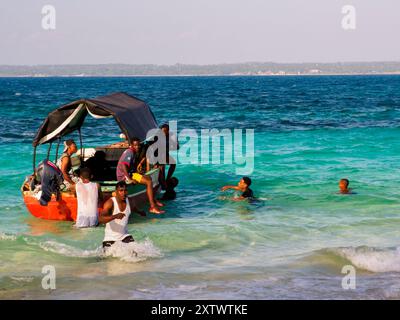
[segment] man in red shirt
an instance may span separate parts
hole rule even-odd
[[[166,212],[158,208],[163,206],[165,206],[154,198],[153,185],[151,177],[139,174],[140,173],[135,172],[135,155],[140,152],[140,138],[133,138],[128,149],[124,151],[120,158],[118,163],[116,172],[118,181],[126,181],[128,184],[136,182],[145,185],[148,198],[150,203],[150,207],[149,212],[159,214]]]

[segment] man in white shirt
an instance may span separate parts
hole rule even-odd
[[[98,225],[98,209],[99,199],[102,200],[102,196],[101,189],[99,184],[91,181],[91,172],[89,168],[82,168],[80,171],[80,181],[75,185],[77,200],[77,217],[75,226],[79,228],[93,227]]]
[[[101,213],[99,217],[99,222],[105,224],[106,224],[105,231],[105,236],[103,242],[103,248],[110,247],[116,242],[130,243],[134,241],[133,237],[128,232],[127,227],[128,221],[131,211],[130,205],[127,196],[127,186],[125,181],[119,181],[116,186],[115,197],[112,197],[105,202]]]

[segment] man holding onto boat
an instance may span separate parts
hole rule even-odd
[[[77,216],[76,220],[75,227],[80,228],[94,227],[98,225],[98,206],[99,200],[102,200],[102,195],[101,188],[99,184],[91,181],[92,175],[90,169],[85,167],[80,170],[80,181],[75,185],[76,189],[77,205]]]
[[[125,181],[128,183],[139,183],[145,185],[148,198],[150,203],[150,208],[149,210],[151,213],[160,214],[165,212],[157,207],[163,207],[163,204],[155,199],[153,189],[153,183],[151,177],[139,174],[140,173],[135,172],[136,165],[135,164],[136,154],[140,153],[140,139],[135,137],[131,141],[129,148],[124,151],[120,158],[118,162],[116,173],[118,181]]]

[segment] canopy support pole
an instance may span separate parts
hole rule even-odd
[[[36,147],[37,149],[36,145],[34,148],[33,155],[33,172],[35,172],[35,168],[36,156]]]
[[[80,145],[81,149],[81,153],[82,161],[84,161],[84,151],[82,141],[81,128],[78,129],[79,135]]]
[[[58,154],[59,148],[61,141],[61,137],[59,137],[56,149],[56,152],[55,159],[54,163],[57,163]]]
[[[50,154],[52,146],[52,142],[50,142],[47,154],[47,159],[49,159]]]

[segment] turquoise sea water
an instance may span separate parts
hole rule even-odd
[[[49,299],[97,298],[116,299],[288,299],[357,299],[361,298],[400,299],[400,209],[400,76],[334,76],[328,77],[176,77],[94,78],[0,78],[1,142],[0,168],[0,298]],[[87,230],[74,230],[69,222],[42,221],[31,216],[25,208],[19,189],[25,176],[32,171],[32,138],[47,113],[62,104],[83,97],[93,97],[117,91],[125,91],[146,101],[151,107],[159,123],[177,119],[179,129],[226,128],[255,129],[255,165],[252,189],[261,200],[254,204],[233,202],[225,199],[219,189],[226,184],[236,184],[240,177],[235,174],[236,165],[180,165],[175,174],[180,180],[177,200],[168,203],[165,216],[133,217],[128,228],[137,241],[134,245],[139,257],[131,257],[129,250],[118,248],[107,257],[100,250],[104,227]],[[97,121],[89,119],[83,131],[86,147],[118,140],[119,131],[112,121]],[[46,265],[56,266],[56,291],[42,290],[42,269]],[[356,290],[342,289],[342,268],[345,264],[356,267]],[[357,194],[344,196],[336,193],[338,180],[347,177]],[[44,148],[39,150],[39,159],[47,152]]]

